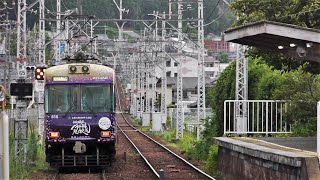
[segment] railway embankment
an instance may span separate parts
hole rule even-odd
[[[218,137],[213,140],[219,146],[218,157],[218,168],[227,178],[234,179],[244,179],[261,180],[266,179],[270,180],[277,179],[299,179],[306,180],[308,179],[313,180],[320,179],[319,161],[316,153],[292,148],[287,148],[283,146],[278,146],[274,144],[259,140],[256,140],[248,138],[240,138]]]

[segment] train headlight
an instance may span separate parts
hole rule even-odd
[[[111,120],[110,119],[106,117],[102,117],[99,121],[98,123],[99,127],[103,130],[106,130],[110,128],[111,124]]]
[[[82,69],[83,73],[89,73],[89,67],[87,66],[83,66]]]
[[[70,66],[69,69],[71,73],[75,73],[77,71],[77,67],[75,66]]]

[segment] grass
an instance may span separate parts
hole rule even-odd
[[[14,135],[12,132],[10,135],[10,168],[10,179],[27,179],[31,174],[36,172],[40,170],[47,170],[49,167],[45,160],[45,154],[44,147],[40,142],[36,128],[31,124],[30,124],[28,137],[27,148],[26,162],[21,161],[24,158],[16,158],[15,155],[15,140]]]

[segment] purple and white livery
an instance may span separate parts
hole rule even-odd
[[[45,74],[45,79],[46,83],[45,87],[46,139],[46,159],[51,166],[58,167],[93,166],[103,166],[108,165],[115,155],[116,126],[115,111],[115,74],[113,69],[102,65],[83,63],[68,64],[55,66],[46,69]]]

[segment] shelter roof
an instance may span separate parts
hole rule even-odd
[[[259,48],[267,49],[281,53],[294,58],[304,60],[308,60],[320,62],[320,30],[298,26],[294,25],[268,21],[261,21],[249,24],[226,30],[224,33],[224,40],[227,41],[245,45],[253,46]],[[294,47],[291,47],[290,44],[294,44]]]

